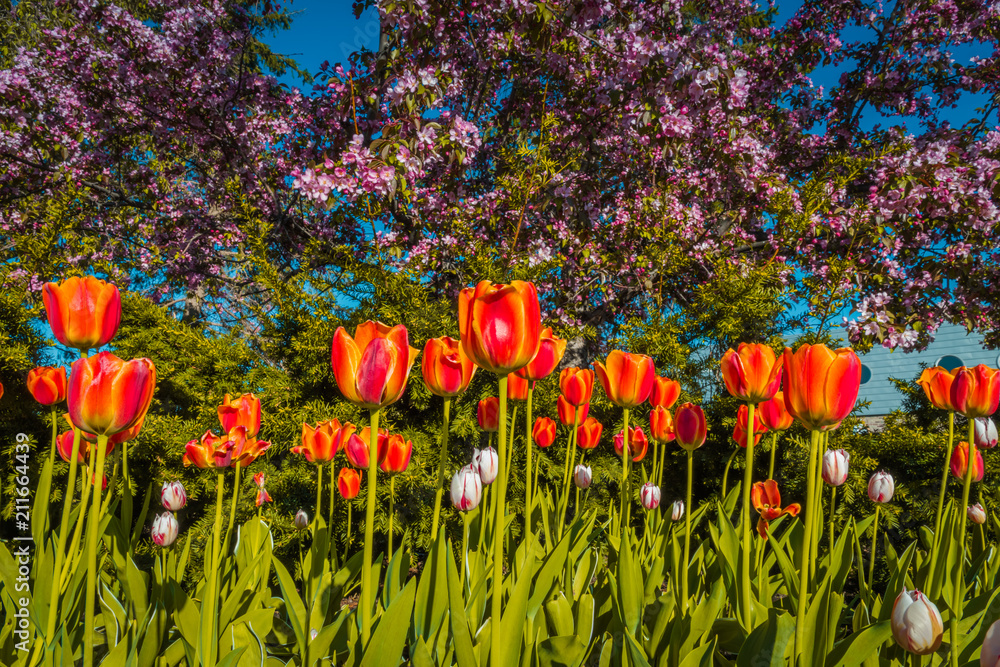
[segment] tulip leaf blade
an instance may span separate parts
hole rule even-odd
[[[891,625],[887,619],[868,626],[859,632],[855,632],[834,645],[833,651],[827,656],[824,667],[858,667],[863,664],[868,657],[876,654],[880,646],[886,642],[891,636]]]
[[[471,632],[464,609],[462,585],[458,572],[458,567],[451,555],[452,551],[450,547],[446,552],[447,585],[449,606],[451,610],[450,621],[453,637],[453,644],[458,663],[463,666],[477,667]]]
[[[415,581],[411,580],[388,608],[380,616],[375,627],[370,641],[361,660],[360,667],[398,667],[406,643],[407,633],[399,630],[407,624],[413,610],[417,585]]]

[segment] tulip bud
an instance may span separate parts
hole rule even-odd
[[[412,441],[404,439],[403,435],[397,434],[393,434],[388,437],[386,448],[386,453],[381,462],[380,469],[384,472],[394,474],[404,472],[408,467],[412,453],[413,445]]]
[[[595,449],[599,443],[604,426],[593,417],[589,417],[579,424],[577,432],[577,443],[580,448],[585,449]]]
[[[472,465],[479,473],[482,483],[486,485],[492,484],[498,474],[499,459],[496,450],[491,447],[481,450],[476,449],[473,456]]]
[[[559,379],[560,390],[563,398],[570,406],[583,406],[591,401],[594,379],[594,371],[575,367],[570,367],[562,370]]]
[[[692,451],[703,446],[707,437],[707,423],[704,413],[701,408],[690,403],[684,403],[677,408],[674,417],[674,430],[676,442],[687,451]]]
[[[34,399],[43,406],[53,406],[65,400],[67,393],[67,377],[65,368],[61,367],[39,367],[29,371],[27,382],[27,388]]]
[[[996,446],[998,441],[998,434],[996,425],[991,418],[985,417],[975,419],[974,439],[976,447],[988,448],[992,448]]]
[[[661,406],[656,406],[649,416],[650,422],[650,434],[652,439],[659,444],[665,444],[671,442],[675,438],[673,420],[669,410]]]
[[[873,502],[882,503],[887,503],[892,499],[894,492],[894,481],[892,476],[888,473],[880,471],[871,476],[868,486],[868,496]]]
[[[479,471],[475,469],[472,465],[461,468],[454,476],[451,483],[451,496],[454,507],[462,511],[468,511],[474,509],[479,505],[482,494],[482,483]]]
[[[357,468],[367,470],[370,463],[370,456],[369,447],[371,436],[370,427],[364,427],[359,434],[354,432],[347,441],[345,452],[350,463]],[[387,454],[389,435],[387,431],[379,428],[376,440],[376,464],[381,466]]]
[[[904,649],[917,655],[928,655],[935,652],[941,644],[943,635],[943,623],[938,608],[919,591],[908,591],[904,588],[894,602],[891,618],[891,627],[894,639]]]
[[[967,516],[972,522],[978,525],[983,525],[986,521],[986,515],[985,510],[980,503],[975,503],[977,504],[971,505],[967,508]]]
[[[532,438],[535,444],[543,448],[550,446],[554,442],[556,434],[556,426],[554,421],[546,416],[537,418],[532,430]]]
[[[293,524],[296,530],[300,531],[304,530],[309,526],[310,520],[309,515],[301,508],[296,514],[293,521]]]
[[[361,476],[356,470],[344,467],[340,470],[337,481],[338,489],[343,498],[347,500],[352,500],[359,494],[361,481]]]
[[[592,482],[592,472],[591,467],[580,464],[578,464],[575,469],[574,476],[574,481],[577,487],[584,489],[588,489]]]
[[[67,346],[83,350],[101,347],[110,341],[117,331],[121,315],[121,298],[116,286],[91,276],[82,278],[74,276],[60,283],[45,283],[42,296],[48,321],[56,339]]]
[[[678,521],[682,519],[684,515],[685,509],[684,501],[678,500],[672,503],[671,510],[671,517],[672,521]]]
[[[169,546],[176,540],[179,530],[179,525],[176,519],[171,512],[166,512],[155,517],[153,523],[151,531],[153,541],[157,546],[164,547]]]
[[[1000,620],[993,623],[986,632],[981,650],[980,667],[996,667],[1000,666]]]
[[[177,481],[165,482],[162,487],[161,494],[161,503],[164,508],[172,512],[176,512],[183,508],[186,504],[187,499],[186,492],[181,482]]]
[[[659,487],[650,482],[646,482],[643,486],[640,493],[640,496],[643,507],[648,510],[657,509],[660,503],[661,493]]]
[[[828,450],[824,455],[822,467],[822,477],[825,482],[833,486],[840,486],[845,482],[848,476],[850,456],[848,452],[842,449]]]
[[[499,420],[499,402],[498,398],[492,396],[480,401],[477,408],[477,417],[480,429],[487,432],[494,432],[498,430]]]
[[[655,407],[660,407],[668,411],[676,402],[680,394],[680,383],[667,377],[656,377],[650,399],[651,404]]]
[[[957,479],[964,480],[968,469],[970,448],[967,442],[962,441],[953,450],[950,462],[950,467],[953,474]],[[972,471],[972,481],[978,482],[982,481],[984,474],[984,463],[982,454],[973,444],[972,449],[973,458]]]

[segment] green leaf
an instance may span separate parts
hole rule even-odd
[[[768,610],[768,619],[751,633],[740,650],[736,662],[737,667],[782,667],[786,664],[785,657],[786,652],[794,637],[795,623],[794,617],[773,608]]]
[[[366,648],[361,663],[361,667],[398,667],[406,643],[407,633],[400,630],[407,626],[414,607],[414,602],[417,585],[412,579],[378,620],[369,644]]]
[[[879,647],[891,637],[891,627],[889,621],[882,621],[867,627],[860,632],[855,632],[836,644],[832,652],[827,657],[824,667],[858,667],[870,656],[877,654]]]
[[[679,667],[712,667],[713,663],[713,655],[716,644],[714,637],[712,641],[695,649],[686,655],[683,660],[679,663]]]

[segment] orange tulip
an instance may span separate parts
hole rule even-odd
[[[788,411],[785,404],[784,394],[779,390],[771,400],[763,402],[758,406],[757,413],[760,417],[761,422],[769,429],[775,431],[784,431],[791,427],[794,422],[794,418]]]
[[[443,397],[456,397],[467,389],[476,369],[475,365],[462,348],[460,342],[447,336],[429,339],[425,344],[422,361],[422,376],[427,389],[433,394]]]
[[[674,426],[675,438],[678,444],[687,451],[692,451],[702,446],[707,438],[707,422],[703,410],[699,407],[689,402],[680,405],[674,413]]]
[[[560,421],[563,425],[572,427],[575,423],[579,424],[586,420],[589,412],[589,402],[577,407],[571,404],[561,395],[557,399],[557,414]],[[574,414],[576,417],[574,422]]]
[[[629,436],[628,450],[633,462],[639,462],[644,458],[648,450],[649,441],[641,428],[634,429],[630,427],[628,430]],[[613,442],[616,455],[621,456],[625,446],[623,433],[620,432],[614,436]]]
[[[990,416],[996,411],[1000,400],[1000,371],[981,364],[973,368],[959,367],[954,370],[955,379],[952,384],[951,399],[956,411],[970,419]]]
[[[963,481],[968,470],[969,460],[969,443],[962,441],[953,450],[950,462],[951,473],[957,478]],[[984,474],[984,460],[981,452],[973,443],[972,450],[973,454],[972,475],[972,481],[978,482],[982,481]]]
[[[653,440],[660,444],[665,444],[673,441],[675,437],[673,419],[668,409],[661,406],[656,406],[650,414],[650,434]]]
[[[326,463],[333,460],[341,447],[345,446],[347,441],[357,428],[351,423],[342,424],[336,419],[326,421],[319,422],[315,428],[303,422],[302,429],[302,445],[290,448],[293,453],[304,455],[307,461],[314,463]]]
[[[109,342],[116,333],[121,318],[121,298],[116,286],[91,276],[82,278],[72,277],[58,284],[50,282],[43,286],[43,301],[49,323],[55,337],[66,346],[84,350],[101,347]]]
[[[144,423],[145,415],[143,415],[138,422],[129,428],[108,437],[106,454],[110,454],[117,445],[133,440],[138,436]],[[97,436],[81,429],[74,425],[68,413],[64,413],[63,418],[71,429],[77,428],[81,433],[83,440],[83,448],[89,447],[88,443],[92,444],[97,442]],[[84,452],[89,456],[89,451]]]
[[[491,396],[479,402],[477,408],[477,418],[480,429],[487,432],[494,432],[498,430],[499,422],[499,401],[497,397]]]
[[[781,386],[783,359],[777,359],[773,350],[768,345],[740,343],[737,351],[730,349],[725,353],[721,361],[721,368],[724,382],[731,395],[745,402],[757,404],[771,399]]]
[[[504,375],[527,366],[534,358],[540,345],[541,329],[540,309],[536,289],[532,283],[514,280],[508,285],[482,281],[474,288],[463,289],[459,296],[459,324],[462,346],[467,355],[479,366],[498,375]]]
[[[218,415],[223,431],[227,433],[237,426],[244,426],[248,437],[254,437],[260,432],[261,410],[260,400],[252,392],[242,395],[233,401],[229,394],[225,394],[223,403],[217,409]]]
[[[655,375],[653,360],[648,356],[615,350],[608,355],[606,363],[595,362],[597,376],[606,394],[611,401],[622,408],[633,408],[645,402],[652,392]]]
[[[369,445],[371,437],[370,427],[366,426],[358,433],[352,434],[348,440],[345,449],[346,454],[351,464],[359,469],[368,469],[370,462]],[[376,440],[376,464],[381,466],[386,455],[389,436],[388,431],[379,428]]]
[[[594,417],[589,417],[579,424],[577,435],[577,443],[580,448],[590,450],[598,446],[603,429],[603,425]]]
[[[560,389],[564,398],[570,405],[577,406],[587,404],[591,401],[594,381],[594,370],[571,367],[562,370],[559,377]]]
[[[404,472],[407,468],[411,458],[413,445],[412,441],[405,439],[401,434],[393,434],[388,437],[386,444],[386,452],[384,456],[380,456],[380,468],[383,472],[394,474]]]
[[[357,496],[360,490],[361,476],[356,470],[345,467],[340,470],[337,483],[339,492],[345,500],[351,500]]]
[[[952,387],[955,378],[955,374],[940,366],[935,366],[924,370],[917,382],[922,387],[929,402],[936,408],[950,412],[955,412],[956,408],[952,400]]]
[[[566,340],[553,336],[551,328],[547,327],[541,330],[539,349],[529,364],[516,372],[520,378],[533,382],[543,379],[552,373],[561,361],[564,355],[567,344]]]
[[[44,406],[50,406],[60,403],[66,399],[67,387],[67,380],[65,367],[50,367],[46,366],[36,368],[29,371],[27,382],[28,391],[37,402]]]
[[[218,452],[225,457],[224,439],[207,430],[199,439],[192,440],[187,443],[182,460],[185,467],[192,465],[202,468],[215,468],[216,453]]]
[[[824,345],[803,344],[793,353],[789,347],[784,350],[784,399],[787,410],[808,429],[825,431],[836,427],[853,410],[860,389],[861,363],[855,352],[849,348],[843,348],[833,351]]]
[[[655,377],[654,384],[650,401],[654,407],[661,407],[668,410],[673,406],[678,399],[680,394],[680,383],[667,377]]]
[[[763,482],[756,482],[751,489],[751,499],[753,505],[761,515],[756,529],[762,538],[767,539],[769,522],[783,515],[797,516],[801,509],[799,503],[794,503],[782,509],[779,489],[775,481],[770,479]]]
[[[271,442],[259,440],[249,435],[244,426],[236,426],[228,432],[228,440],[222,444],[223,450],[221,457],[217,451],[215,463],[215,467],[234,467],[238,465],[245,468],[251,464],[271,447]]]
[[[519,377],[513,373],[508,374],[507,395],[508,400],[526,401],[528,397],[529,385],[529,381]],[[535,382],[531,381],[532,389]]]
[[[68,388],[68,410],[73,423],[83,430],[96,435],[111,435],[128,429],[138,423],[144,416],[150,405],[156,381],[155,367],[149,359],[138,359],[125,362],[109,352],[102,352],[91,357],[79,359],[73,363]]]
[[[733,440],[742,447],[746,448],[747,442],[748,418],[748,408],[746,404],[742,404],[739,408],[736,422],[733,434]],[[767,432],[767,428],[763,423],[759,416],[755,416],[754,425],[754,446],[758,444],[763,434]]]
[[[554,421],[547,417],[538,417],[536,420],[532,430],[532,438],[535,444],[543,448],[550,446],[554,442],[556,435],[556,425]]]
[[[357,327],[353,340],[342,326],[336,330],[332,344],[331,363],[341,393],[351,402],[369,409],[376,409],[396,402],[404,392],[409,371],[419,351],[409,346],[407,328],[401,324],[391,328],[381,322],[367,321]]]

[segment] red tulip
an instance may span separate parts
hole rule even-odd
[[[535,444],[543,448],[550,446],[554,442],[556,435],[556,425],[554,421],[547,417],[538,417],[536,420],[532,430],[532,438]]]
[[[353,339],[342,326],[336,330],[331,349],[331,364],[341,393],[351,402],[369,409],[376,409],[396,402],[404,392],[409,371],[419,351],[409,346],[407,328],[401,324],[391,328],[381,322],[367,321],[357,327]]]
[[[37,402],[44,406],[50,406],[60,403],[66,399],[67,389],[67,380],[65,367],[45,367],[36,368],[29,371],[27,382],[28,391]]]
[[[357,496],[360,490],[361,476],[356,470],[345,467],[340,470],[337,483],[339,492],[345,500],[351,500]]]
[[[648,439],[641,428],[634,429],[630,427],[628,430],[629,436],[629,441],[628,450],[633,462],[639,462],[644,458],[648,450]],[[624,448],[624,437],[622,431],[615,435],[613,440],[615,452],[618,456],[622,456],[622,452]]]
[[[561,395],[557,399],[557,414],[560,421],[564,426],[574,426],[574,414],[576,415],[575,419],[575,423],[579,424],[586,420],[589,412],[589,403],[585,403],[578,407],[575,407],[571,404]]]
[[[762,423],[769,429],[775,431],[784,431],[791,427],[794,422],[794,418],[787,410],[785,403],[784,395],[782,391],[778,391],[773,398],[760,404],[757,409],[757,413],[760,417]]]
[[[404,472],[407,468],[411,458],[413,445],[412,441],[404,439],[403,435],[397,434],[393,434],[388,437],[386,444],[386,452],[384,456],[380,455],[380,468],[383,472],[394,474]]]
[[[789,347],[784,350],[784,399],[787,410],[808,429],[825,431],[837,427],[854,407],[859,392],[861,376],[861,363],[855,352],[847,347],[832,351],[824,345],[803,344],[793,353]]]
[[[541,331],[539,348],[531,362],[515,373],[521,378],[533,382],[543,379],[552,373],[561,361],[564,355],[567,344],[566,340],[553,336],[551,328],[546,327]]]
[[[650,414],[650,435],[654,441],[661,444],[665,444],[674,440],[675,436],[673,419],[668,409],[661,406],[656,406]]]
[[[529,381],[519,377],[513,373],[508,374],[507,395],[508,400],[527,401],[529,389]],[[530,384],[534,385],[533,380]]]
[[[777,359],[773,350],[768,345],[740,343],[737,351],[730,349],[726,352],[721,361],[722,374],[726,386],[731,395],[745,402],[757,404],[771,399],[781,386],[783,359]]]
[[[227,433],[228,440],[222,443],[222,450],[217,450],[215,457],[215,467],[234,467],[238,465],[243,468],[247,467],[271,447],[270,441],[263,441],[249,435],[244,426],[236,426]]]
[[[357,468],[368,469],[370,462],[369,446],[371,434],[370,427],[365,426],[359,433],[352,434],[348,440],[345,451],[350,463]],[[376,463],[380,467],[386,455],[389,436],[387,431],[379,428],[376,440]]]
[[[746,404],[742,404],[739,409],[733,435],[733,440],[742,447],[746,448],[747,442],[748,418],[748,408]],[[762,434],[766,432],[767,428],[759,417],[755,415],[754,424],[754,445],[758,444],[761,438]]]
[[[594,417],[589,417],[579,424],[577,434],[577,443],[580,448],[589,450],[596,448],[599,443],[603,429],[603,425]]]
[[[680,383],[667,377],[656,377],[650,399],[651,405],[669,410],[680,397]]]
[[[957,411],[952,399],[952,387],[955,377],[953,373],[940,366],[935,366],[924,370],[917,382],[922,387],[929,402],[936,408],[950,412]]]
[[[480,429],[487,432],[494,432],[498,430],[499,422],[499,402],[498,398],[492,396],[480,401],[477,408],[477,417]]]
[[[559,377],[560,390],[566,402],[574,406],[581,406],[591,401],[594,381],[594,370],[571,367],[562,370]]]
[[[442,337],[429,339],[424,347],[422,363],[422,375],[428,391],[442,397],[456,397],[467,389],[477,367],[463,350],[459,341],[446,336]]]
[[[611,401],[622,408],[634,408],[647,400],[652,392],[655,375],[653,360],[645,355],[629,353],[614,349],[608,356],[606,363],[595,362],[596,373],[606,394]]]
[[[182,460],[185,467],[192,465],[202,468],[211,468],[215,467],[215,461],[216,453],[224,449],[223,445],[224,439],[214,434],[211,430],[207,430],[199,439],[192,440],[187,443]]]
[[[351,423],[342,424],[336,419],[317,423],[319,424],[314,428],[303,422],[302,429],[302,445],[290,448],[293,453],[304,455],[307,461],[314,463],[326,463],[333,460],[341,447],[345,446],[348,440],[357,428]]]
[[[121,301],[119,291],[114,285],[90,276],[82,278],[72,277],[58,284],[50,282],[43,285],[43,301],[49,323],[55,337],[64,345],[83,350],[98,348],[108,343],[116,333],[121,318]]]
[[[68,463],[71,462],[74,432],[72,430],[64,432],[57,437],[57,449],[62,459]],[[87,454],[89,443],[81,439],[78,449],[78,458],[77,460],[79,464],[85,464],[87,460]]]
[[[72,422],[83,430],[93,434],[110,436],[136,425],[145,415],[151,402],[156,380],[155,367],[149,359],[138,359],[125,362],[107,351],[90,357],[79,359],[73,363],[68,388],[68,409]]]
[[[800,510],[800,504],[794,503],[782,509],[780,493],[777,484],[773,479],[755,483],[751,490],[751,496],[752,504],[760,514],[760,519],[757,526],[758,533],[762,538],[767,539],[769,522],[783,515],[797,516]]]
[[[2,398],[4,391],[4,389],[2,383],[0,383],[0,398]]]
[[[532,283],[514,280],[508,285],[481,281],[476,287],[463,289],[459,296],[459,324],[462,346],[467,355],[479,366],[498,375],[504,375],[521,369],[528,365],[535,357],[540,345],[541,327],[540,309],[536,289]]]
[[[680,405],[675,412],[674,419],[674,428],[676,443],[689,452],[701,447],[707,438],[707,423],[704,413],[700,407],[688,402]]]
[[[952,384],[951,399],[956,411],[971,419],[990,416],[996,411],[1000,400],[1000,371],[981,364],[973,368],[960,367],[954,370],[955,379]]]
[[[254,437],[260,432],[261,412],[260,400],[253,393],[246,393],[234,400],[226,393],[223,402],[217,409],[219,418],[223,431],[227,433],[237,426],[244,426],[248,437]]]
[[[969,455],[969,444],[963,440],[953,450],[950,462],[950,467],[953,474],[956,478],[964,480],[968,469]],[[984,460],[981,452],[974,444],[972,447],[973,456],[972,481],[978,482],[982,481],[984,474]]]

